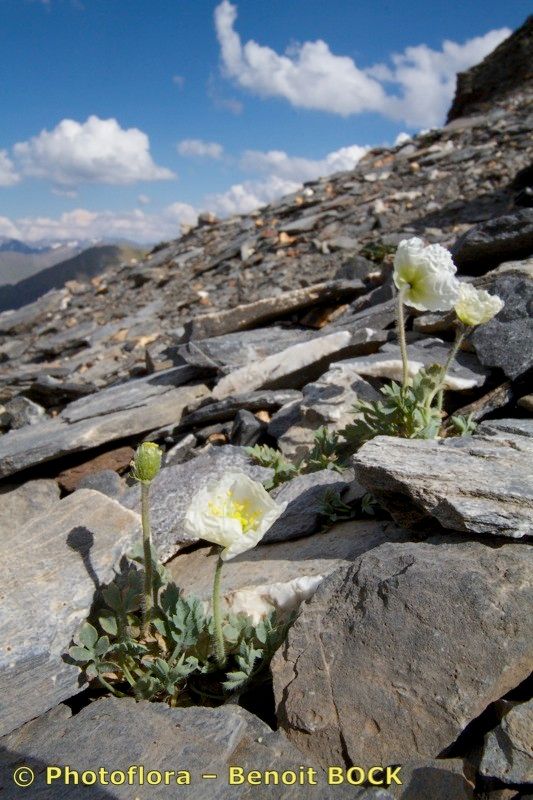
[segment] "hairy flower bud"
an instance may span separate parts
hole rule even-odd
[[[460,284],[459,291],[459,298],[454,307],[457,316],[466,326],[476,326],[487,322],[493,318],[504,306],[504,302],[496,295],[491,295],[485,290],[479,290],[469,284]]]
[[[150,483],[156,476],[160,470],[162,458],[162,450],[158,445],[152,442],[143,442],[137,449],[134,458],[131,463],[132,469],[132,477],[138,481],[144,483]]]

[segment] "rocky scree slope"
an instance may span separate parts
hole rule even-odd
[[[85,769],[107,761],[116,769],[149,751],[164,765],[173,742],[197,742],[200,726],[217,756],[217,770],[238,756],[250,769],[285,761],[322,768],[330,763],[402,765],[403,786],[349,791],[352,798],[527,798],[532,780],[530,672],[533,664],[531,533],[533,514],[531,365],[533,360],[532,85],[522,82],[480,112],[464,117],[394,148],[371,150],[354,170],[307,184],[301,191],[252,214],[219,222],[207,214],[178,240],[158,246],[139,266],[111,269],[86,283],[73,282],[18,310],[1,314],[0,546],[6,570],[0,638],[2,764],[62,762]],[[380,437],[361,447],[343,474],[326,470],[297,477],[274,491],[289,506],[260,546],[228,563],[222,586],[229,607],[259,616],[274,605],[283,612],[301,605],[301,613],[272,664],[276,733],[235,704],[216,709],[160,709],[143,703],[126,712],[136,722],[133,750],[124,751],[112,727],[102,726],[102,719],[120,718],[120,701],[101,699],[73,715],[65,703],[83,691],[77,668],[61,659],[96,593],[139,536],[139,494],[125,479],[134,446],[148,438],[165,448],[165,465],[152,487],[154,544],[172,575],[183,588],[208,600],[214,566],[211,550],[183,534],[181,523],[190,499],[207,478],[237,468],[262,481],[272,473],[251,462],[242,445],[269,443],[294,460],[310,445],[317,426],[339,429],[352,419],[355,399],[374,399],[383,382],[400,375],[390,257],[400,239],[415,235],[451,247],[461,277],[504,298],[503,312],[472,335],[449,375],[445,413],[471,413],[480,426],[472,437],[423,442]],[[450,314],[410,314],[408,355],[413,368],[445,359],[454,332]],[[333,491],[354,505],[369,490],[387,511],[325,526],[325,493]],[[325,787],[321,797],[343,797],[343,787]],[[109,787],[108,796],[128,797],[127,787]],[[204,763],[190,756],[206,744],[188,747],[193,771]],[[271,797],[290,798],[292,789],[282,787]],[[83,753],[69,746],[83,732]]]

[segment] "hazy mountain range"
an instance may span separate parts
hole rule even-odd
[[[29,243],[16,239],[0,236],[0,286],[7,284],[14,284],[37,273],[42,270],[69,259],[90,248],[106,245],[124,246],[136,249],[149,250],[149,246],[142,246],[132,241],[115,239],[60,240],[56,241],[46,239]]]
[[[85,280],[98,274],[108,267],[141,258],[146,252],[147,248],[127,242],[109,244],[101,243],[91,246],[84,242],[30,245],[13,239],[0,239],[0,311],[18,308],[37,299],[51,289],[60,288],[69,280]]]

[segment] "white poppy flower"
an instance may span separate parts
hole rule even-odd
[[[476,326],[487,322],[495,316],[503,308],[504,303],[498,295],[491,295],[485,290],[479,290],[469,284],[461,283],[459,289],[459,298],[454,307],[457,316],[466,326]]]
[[[229,471],[220,480],[212,480],[194,496],[185,516],[184,525],[185,532],[219,545],[224,548],[221,554],[221,560],[227,561],[255,546],[284,511],[287,503],[279,504],[275,502],[261,484],[251,479],[244,473],[237,471]]]
[[[406,304],[420,311],[438,311],[452,308],[458,297],[458,282],[455,276],[456,269],[449,251],[437,244],[425,245],[421,239],[415,237],[400,242],[395,255],[393,276],[396,287],[403,292],[403,299]]]

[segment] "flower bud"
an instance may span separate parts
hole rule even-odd
[[[156,444],[152,442],[143,442],[137,449],[134,458],[131,463],[132,469],[132,477],[140,482],[149,483],[156,477],[161,468],[162,452],[161,448]]]
[[[459,298],[455,305],[455,311],[458,318],[464,324],[470,327],[476,326],[490,321],[504,307],[504,302],[496,295],[491,295],[485,290],[477,289],[470,284],[462,283],[459,288]]]

